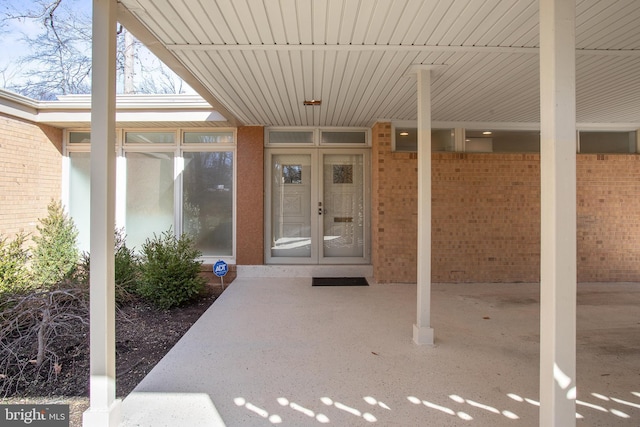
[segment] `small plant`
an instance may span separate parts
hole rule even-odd
[[[0,237],[0,296],[5,294],[21,292],[29,288],[29,272],[27,267],[28,255],[27,250],[23,247],[26,240],[26,234],[19,233],[13,241],[7,242],[7,239]]]
[[[191,238],[184,234],[178,239],[170,229],[159,236],[154,234],[153,239],[147,239],[142,248],[142,261],[140,265],[140,272],[139,293],[160,308],[167,309],[181,305],[196,298],[203,291],[206,280],[199,275],[201,264],[197,259],[201,254],[194,246]]]
[[[35,247],[33,253],[33,259],[32,270],[35,281],[46,289],[72,276],[76,269],[79,259],[79,251],[76,244],[78,233],[72,219],[66,215],[60,202],[52,201],[48,207],[48,217],[39,220],[40,224],[36,227],[39,232],[39,236],[34,236]]]
[[[122,230],[119,229],[115,231],[114,240],[114,248],[115,254],[114,265],[115,297],[117,303],[124,303],[133,300],[137,291],[139,270],[138,259],[134,252],[126,246],[126,238]],[[83,253],[79,269],[78,280],[83,283],[88,284],[90,279],[90,253]]]
[[[131,300],[137,291],[139,271],[138,258],[131,249],[126,246],[125,237],[122,230],[116,230],[115,239],[115,274],[116,296],[116,301],[123,302]]]

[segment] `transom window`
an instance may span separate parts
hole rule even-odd
[[[393,143],[394,151],[399,152],[417,152],[418,148],[418,141],[417,128],[415,127],[401,126],[393,126]],[[453,129],[431,129],[431,152],[454,151],[454,136]]]
[[[321,146],[344,147],[365,147],[370,145],[370,129],[365,128],[280,128],[267,128],[265,131],[265,146]]]
[[[636,152],[636,145],[637,133],[633,131],[629,132],[604,132],[582,131],[579,134],[579,153],[632,153]]]
[[[125,131],[125,143],[128,144],[138,143],[149,144],[175,144],[176,136],[175,132],[157,132],[135,131]]]

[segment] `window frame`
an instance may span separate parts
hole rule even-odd
[[[301,147],[312,148],[322,147],[329,148],[370,148],[372,145],[371,128],[363,127],[276,127],[265,127],[264,132],[264,143],[266,148],[283,148],[290,147],[303,148]],[[325,132],[342,132],[365,133],[365,143],[328,143],[322,142],[322,134]],[[270,141],[270,132],[306,132],[312,132],[312,142],[300,143],[275,143]]]
[[[123,229],[126,235],[126,153],[146,153],[159,152],[172,153],[174,160],[174,170],[173,183],[174,187],[173,214],[173,229],[177,237],[182,234],[183,226],[183,183],[184,159],[183,152],[231,152],[233,156],[232,229],[232,256],[204,255],[198,258],[206,264],[212,264],[219,260],[223,260],[230,264],[236,264],[237,234],[237,182],[238,178],[237,157],[237,128],[217,127],[153,128],[139,128],[116,128],[116,162],[117,166],[116,179],[116,228]],[[90,132],[90,128],[70,128],[63,131],[62,182],[62,199],[65,206],[69,206],[70,196],[70,152],[91,152],[91,142],[83,143],[69,143],[69,137],[72,132]],[[175,139],[173,143],[125,143],[126,132],[175,132]],[[232,141],[219,143],[184,143],[184,136],[186,132],[217,132],[232,133]]]
[[[416,150],[397,150],[396,128],[415,129],[417,133],[417,122],[413,121],[393,121],[391,124],[391,149],[393,153],[417,153],[417,140],[416,143]],[[434,131],[447,131],[451,133],[451,146],[455,150],[441,150],[435,151],[431,150],[431,152],[436,153],[455,152],[456,136],[457,129],[451,127],[440,126],[431,128],[432,136]],[[432,148],[433,146],[433,139],[432,141]]]
[[[605,154],[624,155],[635,154],[639,153],[640,130],[577,130],[577,152],[581,154]],[[585,151],[582,138],[586,134],[627,134],[629,140],[628,141],[627,151],[614,151],[600,150],[592,151],[594,150]]]

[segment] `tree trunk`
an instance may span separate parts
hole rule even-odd
[[[42,320],[38,328],[38,332],[37,336],[38,342],[38,351],[36,361],[36,366],[41,366],[44,361],[46,349],[46,340],[45,336],[46,334],[46,330],[50,322],[50,312],[48,307],[44,307],[42,314]]]
[[[124,94],[131,94],[135,93],[134,80],[134,70],[135,48],[134,39],[131,33],[125,29],[123,29],[124,33],[125,46],[124,55],[124,71],[123,69],[124,77]]]

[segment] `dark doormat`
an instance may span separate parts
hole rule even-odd
[[[313,277],[312,282],[312,286],[367,286],[369,285],[365,277]]]

